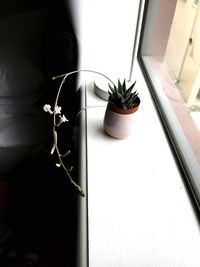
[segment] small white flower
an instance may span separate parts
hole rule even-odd
[[[60,163],[56,163],[56,167],[61,167],[61,164]]]
[[[51,105],[47,104],[46,103],[43,107],[43,109],[44,111],[49,113],[52,114],[53,114],[53,111],[51,109]]]
[[[56,106],[54,110],[54,113],[57,114],[61,114],[61,111],[62,107]]]
[[[65,122],[69,120],[64,116],[66,115],[61,115],[63,116],[59,115],[60,120],[59,121],[56,126],[58,126],[56,127],[61,126],[59,125]]]
[[[68,119],[64,116],[66,115],[61,115],[63,116],[59,116],[60,118],[61,123],[68,121]]]

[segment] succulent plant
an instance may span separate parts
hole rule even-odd
[[[136,81],[128,88],[127,89],[125,78],[122,84],[118,78],[118,82],[117,86],[115,85],[111,86],[109,83],[109,92],[108,90],[109,96],[108,101],[119,108],[124,109],[129,109],[139,105],[140,101],[137,91],[133,91]]]

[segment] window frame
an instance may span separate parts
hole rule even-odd
[[[140,67],[146,81],[153,101],[159,117],[162,124],[170,145],[173,152],[174,158],[176,162],[182,176],[187,186],[190,196],[191,196],[199,214],[200,210],[200,177],[199,179],[200,171],[200,167],[183,132],[183,131],[167,97],[164,92],[163,87],[159,79],[155,74],[150,65],[148,58],[142,55],[142,48],[143,42],[146,42],[145,30],[145,26],[148,8],[148,0],[145,0],[144,7],[138,44],[137,57]]]

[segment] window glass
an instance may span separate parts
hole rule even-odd
[[[142,31],[139,44],[139,60],[149,82],[151,92],[161,118],[169,137],[177,159],[182,171],[183,176],[187,178],[187,182],[190,187],[193,194],[198,205],[200,204],[200,9],[197,1],[187,1],[179,0],[175,1],[156,0],[145,2],[145,8],[142,25]]]

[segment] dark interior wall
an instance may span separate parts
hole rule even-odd
[[[44,117],[42,107],[46,103],[53,105],[58,88],[61,80],[52,81],[52,77],[73,70],[77,68],[78,52],[76,37],[72,21],[72,16],[67,0],[48,1],[46,0],[8,0],[6,1],[0,1],[0,127],[0,175],[2,167],[6,164],[5,170],[10,170],[11,162],[15,163],[19,161],[19,150],[23,147],[22,156],[30,155],[32,150],[32,146],[42,142],[45,138],[43,132],[44,125],[40,116]],[[70,120],[69,127],[69,134],[71,133],[75,116],[76,100],[76,76],[67,80],[63,89],[59,104],[63,109],[65,116]],[[8,134],[4,134],[3,124],[8,122],[10,127],[7,127]]]
[[[71,196],[75,196],[73,189],[67,181],[65,173],[55,167],[56,159],[50,155],[52,144],[52,117],[43,111],[43,104],[54,104],[56,94],[60,83],[60,79],[53,81],[52,77],[75,69],[77,65],[77,44],[69,7],[64,0],[1,0],[0,5],[0,222],[5,222],[11,229],[11,236],[2,244],[0,240],[0,266],[17,264],[22,263],[23,267],[31,262],[25,257],[26,253],[39,255],[40,266],[75,266],[74,261],[75,245],[75,230],[76,220],[75,203]],[[58,105],[62,107],[62,111],[70,121],[61,128],[62,132],[59,136],[59,148],[63,143],[66,150],[71,149],[69,164],[75,167],[71,175],[76,169],[76,162],[73,151],[72,133],[76,104],[76,76],[72,79],[68,79],[62,91],[62,98]],[[10,251],[15,253],[16,257],[9,256]]]
[[[54,24],[56,28],[58,26],[62,29],[70,30],[75,36],[75,33],[73,25],[74,24],[73,20],[73,13],[71,9],[71,7],[70,0],[56,0],[58,1],[52,0],[28,0],[30,1],[22,0],[8,0],[6,1],[0,1],[0,17],[11,15],[18,13],[34,10],[41,9],[47,9],[54,15],[52,16],[56,16],[56,20],[54,20]]]
[[[0,266],[26,266],[31,263],[39,262],[39,266],[75,266],[75,234],[76,216],[74,199],[72,199],[73,189],[67,181],[65,173],[56,168],[54,159],[50,154],[52,143],[52,117],[45,113],[42,108],[45,103],[53,105],[58,88],[61,80],[52,81],[52,77],[75,69],[77,64],[77,48],[76,35],[74,31],[70,12],[64,0],[1,0],[0,5],[0,223],[5,223],[7,229],[11,229],[11,235],[2,243],[2,232],[0,228]],[[62,94],[61,105],[65,115],[71,121],[63,127],[62,134],[64,138],[58,142],[64,144],[66,150],[71,149],[71,134],[76,104],[76,79],[68,80]],[[71,165],[76,166],[71,152],[69,160]],[[27,259],[26,254],[35,255],[35,259]],[[14,251],[15,257],[8,256]]]
[[[46,26],[46,39],[44,44],[42,53],[41,58],[41,64],[43,64],[45,74],[50,78],[57,75],[76,69],[78,64],[78,49],[77,38],[74,25],[75,20],[73,16],[72,4],[71,0],[9,0],[5,1],[0,1],[0,17],[10,16],[18,14],[25,12],[30,11],[45,9],[49,11],[49,17],[48,22]]]
[[[45,0],[28,0],[30,1],[22,0],[8,0],[6,1],[1,1],[0,4],[0,16],[4,16],[13,14],[30,10],[38,9],[43,8],[51,8],[52,10],[56,10],[60,7],[61,7],[66,4],[65,1],[60,0],[56,1],[49,0],[51,1]]]
[[[51,0],[28,0],[30,1],[24,0],[8,0],[6,1],[0,1],[0,18],[6,16],[15,15],[15,14],[34,10],[47,9],[50,13],[50,18],[48,22],[47,31],[55,35],[55,33],[65,34],[71,35],[72,40],[73,44],[73,51],[68,51],[71,49],[66,45],[65,51],[67,51],[68,55],[73,54],[73,63],[76,64],[72,68],[76,67],[77,60],[78,60],[75,56],[77,57],[78,52],[77,41],[77,37],[75,31],[73,13],[71,2],[70,0],[59,0],[55,1]],[[62,59],[59,57],[59,64],[63,65],[62,64]],[[65,55],[63,55],[63,61],[65,60]],[[56,52],[55,50],[50,52]],[[54,53],[51,54],[54,56]],[[68,38],[69,40],[69,35]]]

